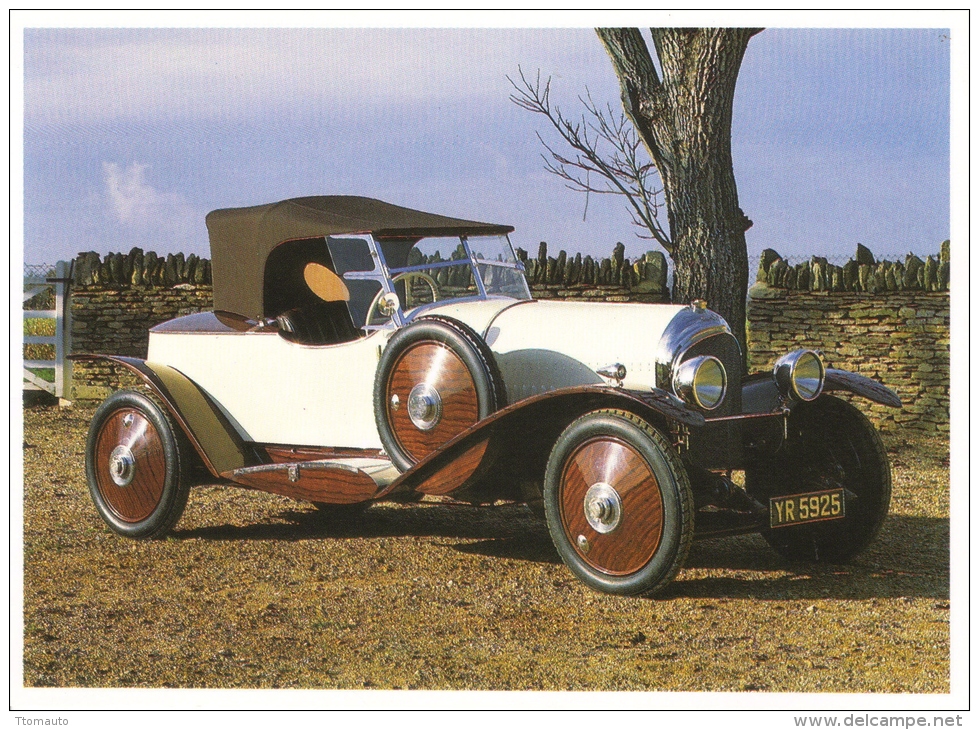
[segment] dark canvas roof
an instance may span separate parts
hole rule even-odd
[[[311,196],[245,208],[215,210],[206,216],[211,248],[214,308],[256,318],[263,315],[262,293],[265,262],[270,251],[283,241],[343,234],[371,233],[377,236],[413,237],[504,234],[513,231],[512,227],[453,218],[413,210],[369,198],[353,196]]]

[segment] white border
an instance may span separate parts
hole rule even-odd
[[[968,11],[761,11],[757,10],[609,11],[280,11],[15,11],[10,12],[11,156],[11,353],[21,351],[20,302],[15,302],[23,260],[23,151],[22,147],[23,75],[23,30],[28,27],[447,27],[582,27],[632,25],[897,28],[914,27],[951,28],[952,43],[952,258],[952,395],[952,693],[948,695],[725,694],[719,693],[556,693],[331,691],[26,689],[22,687],[22,614],[10,615],[11,643],[10,668],[11,706],[19,709],[10,715],[50,716],[58,708],[140,710],[149,707],[234,710],[246,708],[331,709],[420,709],[462,707],[473,709],[696,709],[783,710],[772,713],[755,712],[714,718],[731,727],[791,727],[794,714],[848,715],[851,709],[897,715],[897,708],[932,717],[933,712],[966,709],[969,699],[969,580],[971,572],[968,537],[970,511],[968,442],[968,293],[969,165],[964,153],[968,146]],[[22,410],[18,368],[11,366],[11,606],[23,605],[22,510],[22,451]],[[178,721],[191,727],[213,724],[215,717],[183,713]],[[115,723],[145,723],[147,718],[123,713],[100,718]],[[694,718],[662,716],[658,721],[690,723]],[[308,719],[292,715],[282,721],[291,723]]]

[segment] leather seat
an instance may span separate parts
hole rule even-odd
[[[303,344],[316,345],[338,344],[356,339],[360,334],[352,323],[346,302],[320,302],[304,308],[295,308],[282,313],[276,317],[281,332],[289,340]]]

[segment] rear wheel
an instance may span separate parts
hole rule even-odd
[[[168,533],[178,521],[186,505],[190,485],[188,476],[193,457],[185,438],[164,410],[154,399],[140,392],[123,390],[113,394],[96,411],[90,429],[86,449],[86,471],[90,493],[99,515],[116,533],[137,539],[161,537]]]
[[[561,559],[580,580],[598,591],[623,595],[651,594],[673,580],[686,558],[693,535],[693,500],[688,476],[675,450],[662,434],[636,415],[618,410],[600,410],[586,414],[571,424],[559,437],[549,458],[544,485],[544,505],[549,531]]]
[[[790,438],[784,450],[772,463],[746,471],[746,488],[758,499],[766,501],[772,497],[843,488],[845,517],[841,519],[770,529],[762,533],[770,545],[785,557],[794,560],[845,563],[866,548],[877,535],[888,513],[891,491],[891,472],[885,449],[876,428],[861,412],[848,403],[831,396],[824,395],[815,401],[798,405],[790,416],[789,427]]]

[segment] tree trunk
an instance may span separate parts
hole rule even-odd
[[[757,29],[669,29],[655,28],[651,31],[662,71],[661,81],[639,29],[598,29],[598,33],[609,54],[621,84],[624,109],[636,127],[662,177],[672,243],[669,251],[674,263],[674,302],[683,303],[700,298],[728,321],[746,356],[745,311],[748,277],[747,251],[744,233],[751,224],[739,206],[731,152],[731,129],[735,83],[748,41]]]

